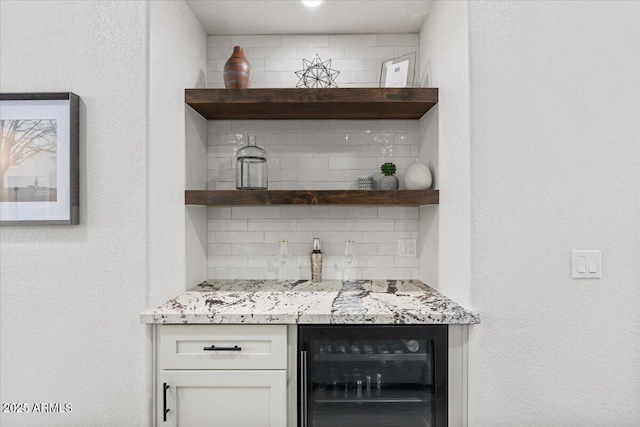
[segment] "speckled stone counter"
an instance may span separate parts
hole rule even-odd
[[[338,281],[329,281],[314,283],[304,280],[289,282],[282,282],[259,280],[209,280],[166,302],[158,308],[141,313],[141,323],[172,324],[387,324],[475,324],[480,322],[479,315],[461,306],[422,282],[414,280],[363,280],[345,283]]]

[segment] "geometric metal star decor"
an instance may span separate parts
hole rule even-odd
[[[331,60],[325,61],[323,62],[317,54],[311,62],[303,58],[303,65],[304,69],[295,72],[300,79],[296,87],[319,88],[323,88],[338,87],[334,80],[340,72],[336,70],[331,69]]]

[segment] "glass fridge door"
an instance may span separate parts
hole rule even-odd
[[[420,426],[439,427],[447,425],[447,392],[446,388],[447,368],[447,327],[442,325],[426,326],[300,326],[301,364],[304,378],[301,382],[301,401],[304,406],[301,421],[302,427],[352,427],[365,426],[412,427]]]

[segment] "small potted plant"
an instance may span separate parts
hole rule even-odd
[[[380,181],[380,190],[397,190],[399,187],[399,180],[395,175],[396,169],[396,165],[393,163],[388,162],[381,165],[381,171],[383,175]]]

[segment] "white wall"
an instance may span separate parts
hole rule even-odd
[[[435,3],[421,29],[420,36],[421,80],[424,86],[437,87],[439,91],[439,103],[420,120],[421,161],[429,165],[434,174],[435,187],[441,190],[439,205],[420,207],[420,233],[421,249],[420,278],[466,307],[474,308],[471,299],[472,280],[471,275],[471,239],[470,152],[469,51],[467,7],[466,2],[441,1]],[[449,426],[467,426],[468,330],[477,328],[452,325],[449,329]]]
[[[470,3],[471,129],[472,261],[472,306],[481,312],[482,323],[471,330],[469,364],[469,425],[495,427],[521,425],[567,426],[637,426],[640,421],[640,280],[640,201],[638,190],[640,186],[640,52],[640,2],[546,2],[496,1]],[[571,280],[571,249],[602,249],[603,278],[599,280]],[[441,141],[441,150],[449,141]]]
[[[1,414],[1,425],[94,426],[143,426],[151,423],[151,360],[148,328],[138,322],[139,313],[166,293],[174,294],[185,288],[185,218],[182,198],[185,182],[185,124],[183,88],[203,82],[206,36],[183,2],[142,2],[0,2],[0,91],[73,91],[81,97],[81,222],[80,226],[0,227],[1,382],[0,397],[1,402],[72,403],[73,412],[65,414]],[[167,27],[150,26],[150,19],[161,21]],[[172,264],[176,270],[168,273],[159,266]],[[161,199],[175,201],[165,208],[159,207]],[[170,26],[172,41],[160,34]],[[152,74],[163,66],[168,72],[162,76]],[[168,245],[159,229],[172,241]],[[163,280],[166,273],[174,283]],[[171,63],[176,56],[183,62]]]
[[[63,402],[73,404],[73,412],[65,414],[1,414],[2,425],[145,425],[147,414],[140,404],[150,397],[148,362],[139,355],[145,353],[145,329],[136,322],[137,314],[144,309],[147,278],[146,251],[146,89],[146,5],[138,2],[2,2],[0,6],[0,87],[3,92],[73,91],[81,97],[81,225],[75,226],[1,227],[0,232],[2,379],[1,402]],[[28,20],[15,18],[28,15]]]
[[[205,88],[207,35],[189,7],[184,1],[150,2],[149,127],[149,196],[149,229],[150,295],[148,307],[159,305],[183,291],[206,279],[206,207],[184,207],[184,189],[206,189],[207,151],[207,121],[184,103],[184,88]]]
[[[419,258],[397,258],[397,238],[419,238],[419,208],[297,206],[267,207],[209,208],[209,278],[276,278],[274,261],[279,240],[288,239],[294,256],[287,265],[286,278],[310,278],[309,255],[313,237],[320,237],[325,258],[323,276],[326,280],[342,278],[340,254],[345,240],[354,240],[358,257],[356,270],[350,272],[351,278],[419,278]],[[258,144],[269,152],[269,189],[356,189],[358,176],[372,175],[379,180],[381,164],[388,161],[397,164],[401,187],[405,169],[420,155],[417,120],[321,120],[209,121],[209,189],[235,189],[235,152],[246,143],[245,133],[256,134]],[[337,82],[340,87],[377,87],[381,65],[384,60],[418,50],[418,34],[365,34],[358,35],[208,36],[208,87],[223,87],[222,70],[235,45],[242,45],[252,67],[255,87],[295,87],[298,80],[294,72],[302,68],[302,58],[311,59],[317,52],[323,60],[332,59],[332,67],[340,71]]]

